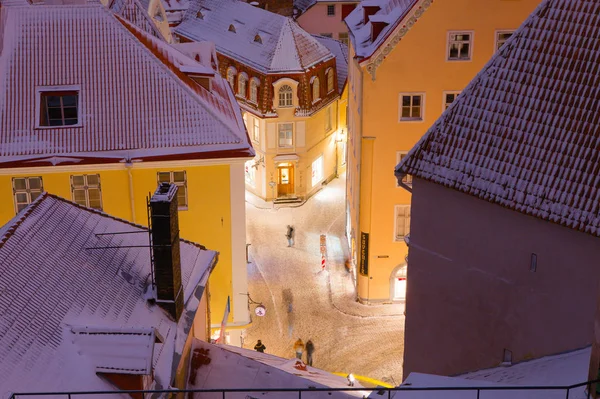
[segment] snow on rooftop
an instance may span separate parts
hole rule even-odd
[[[227,345],[216,345],[197,340],[193,341],[193,351],[202,359],[194,366],[193,360],[190,380],[189,389],[210,389],[225,388],[229,389],[294,388],[348,388],[347,379],[303,364],[297,359],[285,359],[269,354]],[[368,391],[347,392],[321,392],[302,395],[313,399],[320,398],[350,398],[357,397],[362,398]],[[254,396],[277,398],[297,397],[297,393],[271,392],[273,393],[249,393]],[[247,393],[227,394],[233,398],[245,398]],[[356,382],[354,388],[361,388],[360,384]]]
[[[0,240],[0,351],[0,396],[9,391],[106,390],[111,388],[95,372],[120,369],[123,373],[144,372],[151,358],[157,386],[167,387],[171,382],[174,354],[181,352],[207,278],[214,265],[216,253],[182,239],[181,247],[182,283],[186,294],[184,314],[176,324],[164,310],[144,299],[151,273],[147,229],[45,193],[18,215],[9,228],[3,228]],[[155,343],[149,335],[160,337],[161,343],[156,343],[151,352],[148,346]],[[97,233],[131,232],[131,234],[97,235]]]
[[[99,3],[79,5],[14,6],[2,4],[0,29],[3,45],[0,65],[0,160],[6,162],[35,159],[39,157],[90,154],[95,158],[107,158],[116,153],[130,152],[141,158],[184,153],[201,158],[205,152],[222,153],[224,157],[253,155],[238,105],[226,81],[217,75],[213,80],[210,92],[185,75],[178,67],[185,56],[171,48],[167,44],[113,13]],[[78,92],[78,126],[38,128],[39,112],[33,104],[39,103],[40,90],[73,90]],[[193,65],[194,60],[189,61],[184,65]]]
[[[183,21],[175,29],[175,33],[193,41],[207,41],[214,42],[218,52],[237,61],[264,73],[293,72],[302,73],[312,66],[332,58],[331,52],[289,18],[262,9],[237,0],[196,0],[191,2]],[[255,40],[257,35],[261,37],[261,43]]]
[[[408,13],[416,4],[419,0],[364,0],[346,17],[345,21],[348,27],[354,50],[357,56],[365,58],[369,58],[384,42],[387,38],[396,28]],[[378,36],[373,41],[372,34],[371,21],[385,22],[387,25],[383,28]],[[378,10],[365,21],[364,17],[365,13],[365,7],[374,7]]]
[[[347,81],[348,73],[348,46],[341,42],[337,40],[328,37],[313,35],[318,41],[330,50],[336,59],[336,69],[338,84],[338,91],[341,96],[344,88]]]
[[[600,71],[597,67],[600,56],[600,2],[581,0],[545,0],[539,6],[471,82],[454,103],[436,122],[396,168],[396,175],[409,174],[514,210],[600,237],[600,92]]]

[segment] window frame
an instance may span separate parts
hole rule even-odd
[[[13,193],[13,200],[15,213],[17,214],[28,206],[44,192],[43,184],[43,180],[42,176],[26,176],[22,177],[12,177],[11,181]],[[25,189],[16,190],[15,183],[16,179],[23,179],[25,182]],[[39,179],[40,185],[40,189],[31,189],[29,179]],[[27,203],[18,202],[17,198],[17,194],[25,194]],[[31,196],[32,192],[39,194],[37,195],[33,200]],[[20,204],[25,205],[22,209],[18,209]]]
[[[335,75],[333,69],[334,68],[328,68],[326,71],[326,76],[327,92],[328,94],[332,93],[335,89]]]
[[[325,108],[325,131],[326,133],[330,132],[333,128],[333,116],[332,107],[331,105]]]
[[[326,16],[329,17],[333,17],[336,15],[335,4],[327,4],[326,7]]]
[[[294,97],[294,90],[292,86],[288,84],[282,84],[278,89],[278,108],[290,108],[294,106],[293,95]],[[282,104],[282,93],[284,96],[284,101],[282,106]],[[283,91],[287,86],[290,90]],[[288,93],[289,95],[289,99],[287,97]],[[289,104],[288,105],[288,100],[289,100]]]
[[[410,234],[411,209],[411,205],[404,204],[400,205],[394,205],[394,242],[403,242],[406,236]],[[398,218],[400,209],[403,209],[404,227],[404,235],[398,235]],[[406,220],[407,216],[407,209],[408,211],[408,221]],[[406,226],[408,222],[408,227]]]
[[[36,106],[35,129],[59,129],[81,127],[82,125],[82,115],[84,115],[83,108],[81,85],[66,85],[64,86],[42,86],[36,87]],[[77,101],[76,109],[77,115],[77,123],[70,125],[42,125],[42,115],[43,109],[42,96],[47,96],[47,93],[53,93],[56,95],[63,93],[76,93]],[[64,112],[62,118],[64,120]]]
[[[253,118],[253,135],[252,139],[256,144],[260,143],[260,122],[258,118],[254,117]]]
[[[510,39],[515,32],[515,30],[496,30],[494,36],[495,40],[494,41],[494,46],[495,52],[499,51],[502,46]],[[502,43],[502,45],[498,46],[499,42],[500,44],[499,36],[503,34],[510,34],[509,38],[505,39]]]
[[[236,94],[237,96],[245,99],[247,98],[248,82],[248,76],[243,72],[242,72],[238,74],[237,79],[237,90]]]
[[[233,92],[236,93],[236,84],[235,79],[237,74],[237,70],[234,66],[229,66],[226,71],[226,79],[228,82]]]
[[[253,160],[246,161],[244,164],[244,171],[245,183],[254,188],[256,188],[256,159],[251,159]]]
[[[397,151],[396,154],[396,162],[395,166],[397,166],[406,155],[407,157],[408,151]],[[410,187],[412,187],[413,179],[412,175],[405,175],[402,180],[402,182],[406,185]],[[398,183],[398,182],[397,178],[394,178],[395,184],[397,188],[403,187]]]
[[[185,206],[180,205],[178,200],[178,210],[184,211],[189,209],[189,201],[187,183],[188,182],[187,175],[187,170],[172,170],[168,171],[160,170],[156,172],[157,180],[157,185],[161,185],[159,184],[163,182],[160,179],[160,174],[169,173],[170,178],[168,183],[172,183],[178,186],[178,192],[181,187],[184,187],[185,191],[185,202],[186,202]],[[182,183],[174,181],[174,173],[183,173],[184,178]]]
[[[277,124],[277,147],[280,148],[294,148],[295,145],[294,134],[295,127],[293,122],[281,122]],[[291,125],[291,144],[289,145],[282,145],[281,142],[281,135],[282,131],[281,126],[283,126],[284,125]]]
[[[339,32],[338,37],[338,41],[345,44],[347,47],[349,44],[349,34],[346,32]]]
[[[311,88],[312,104],[314,104],[321,100],[320,95],[320,84],[319,77],[317,76],[313,76],[310,83],[311,84]]]
[[[79,174],[77,175],[70,175],[71,195],[73,203],[74,202],[85,207],[102,211],[103,209],[102,193],[101,184],[100,174]],[[98,189],[100,205],[99,208],[93,207],[90,205],[89,192],[90,188],[94,189]],[[84,190],[85,196],[85,204],[82,204],[76,201],[75,196],[75,189]],[[84,181],[84,185],[76,188],[73,179],[75,176],[79,176],[83,177]],[[96,176],[98,180],[97,185],[90,185],[88,181],[88,176]]]
[[[399,93],[398,114],[398,122],[423,122],[425,119],[425,92],[414,92],[410,93],[404,92],[406,93]],[[410,96],[411,98],[411,105],[409,106],[411,109],[411,117],[403,117],[402,112],[404,107],[403,104],[403,97]],[[421,97],[420,112],[420,117],[416,117],[412,116],[412,112],[414,97]]]
[[[473,57],[474,39],[474,31],[464,30],[460,30],[456,31],[447,31],[446,48],[446,61],[451,62],[467,62],[472,61]],[[460,58],[460,47],[458,52],[459,56],[458,58],[450,58],[450,51],[451,47],[454,42],[458,42],[462,43],[464,41],[451,41],[451,35],[466,35],[469,34],[470,38],[468,42],[469,46],[468,58]]]
[[[315,187],[323,181],[325,177],[324,168],[324,159],[323,154],[320,154],[311,164],[311,187]],[[315,170],[318,169],[320,173],[320,176],[315,176]],[[319,168],[315,168],[315,163],[318,167]]]
[[[260,83],[257,78],[254,77],[250,79],[250,90],[249,101],[255,104],[258,104],[259,91]]]
[[[443,91],[442,104],[442,112],[443,112],[454,102],[455,102],[458,96],[461,92],[462,91]],[[454,95],[454,99],[451,103],[447,103],[446,98],[447,95]]]

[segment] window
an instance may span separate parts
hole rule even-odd
[[[243,73],[241,73],[238,77],[238,96],[245,98],[246,96],[247,80],[248,80],[247,76]]]
[[[333,33],[320,33],[320,37],[321,36],[329,38],[333,38]]]
[[[227,80],[233,90],[235,90],[235,81],[236,69],[233,67],[229,67],[227,70]]]
[[[331,106],[329,107],[327,107],[325,111],[325,131],[328,132],[331,130],[332,130],[332,117]]]
[[[254,118],[253,131],[253,142],[254,140],[257,144],[260,140],[260,126],[258,118]]]
[[[450,32],[449,35],[448,56],[448,60],[471,60],[472,38],[472,33],[456,32]]]
[[[42,177],[25,177],[23,178],[12,178],[14,200],[15,202],[15,209],[17,213],[28,206],[32,202],[42,194],[43,190]]]
[[[40,126],[70,126],[78,124],[78,91],[42,91],[40,100]]]
[[[97,173],[92,175],[71,175],[71,189],[73,201],[80,205],[95,209],[102,210],[101,190],[100,183],[100,177]]]
[[[261,44],[263,43],[262,40],[261,36],[257,34],[256,36],[255,34],[254,42]]]
[[[178,188],[177,194],[178,206],[179,210],[188,210],[187,191],[187,186],[186,171],[171,171],[169,172],[157,172],[158,183],[174,183]]]
[[[320,98],[320,89],[319,78],[317,77],[313,77],[312,86],[312,101],[313,103],[317,102]]]
[[[281,148],[288,148],[293,147],[293,123],[282,123],[278,125],[278,137],[279,135],[278,146]]]
[[[457,92],[444,92],[444,110],[448,108],[456,99],[460,92],[456,91]]]
[[[252,160],[245,162],[245,180],[247,184],[253,187],[255,187],[256,162],[255,160]]]
[[[404,94],[400,95],[401,99],[401,103],[400,118],[401,121],[422,120],[423,118],[423,95]]]
[[[348,33],[346,32],[340,32],[339,35],[339,41],[345,44],[346,45],[348,45],[349,41],[348,40]]]
[[[499,50],[509,38],[513,35],[514,31],[502,31],[500,32],[496,32],[496,50]]]
[[[332,68],[330,68],[327,72],[327,92],[329,93],[333,91],[334,89],[334,73]]]
[[[397,152],[396,163],[397,166],[407,155],[407,152]],[[402,183],[407,184],[405,185],[411,186],[412,184],[412,175],[405,175],[403,179],[402,178]],[[400,186],[395,178],[396,182],[396,187],[400,187]]]
[[[314,186],[323,180],[323,156],[321,156],[315,160],[312,164],[312,173],[311,180],[312,186]]]
[[[327,16],[334,16],[335,14],[335,5],[327,5]]]
[[[402,241],[405,236],[409,234],[410,226],[410,205],[395,205],[395,241]]]
[[[288,85],[283,85],[279,90],[279,107],[289,107],[293,106],[292,95],[293,97],[293,92],[292,88]]]
[[[200,19],[204,19],[204,15],[203,15],[202,11],[198,11],[196,15],[197,18]]]
[[[236,29],[234,25],[232,24],[230,24],[228,30],[230,32],[236,33]]]
[[[258,99],[259,83],[257,79],[253,77],[250,81],[250,101],[256,104],[258,103]]]

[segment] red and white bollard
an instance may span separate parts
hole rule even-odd
[[[324,253],[322,256],[321,264],[322,270],[325,270],[326,266],[326,261]]]

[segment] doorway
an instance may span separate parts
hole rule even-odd
[[[407,276],[407,265],[401,265],[394,269],[392,273],[390,284],[391,285],[390,289],[393,302],[402,302],[406,300]]]
[[[277,196],[282,197],[293,196],[295,192],[294,187],[294,167],[292,163],[280,163],[277,168]]]

